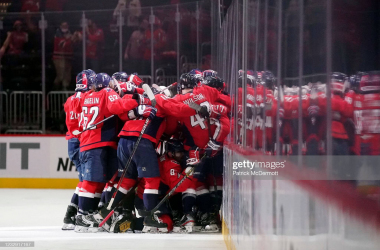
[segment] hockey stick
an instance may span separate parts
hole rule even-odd
[[[176,82],[160,90],[159,92],[162,93],[166,90],[170,88],[171,87],[175,86],[179,83]]]
[[[211,166],[213,173],[213,183],[215,194],[214,198],[215,200],[215,205],[217,202],[217,198],[218,200],[217,193],[217,184],[215,174],[215,170],[214,165],[212,159],[211,162]],[[207,124],[208,128],[209,140],[213,139],[212,135],[211,126],[210,117],[207,117]],[[201,106],[195,103],[190,103],[189,106],[199,112],[201,110]]]
[[[107,209],[110,210],[117,192],[119,190],[121,182],[122,182],[131,162],[134,155],[136,151],[140,141],[145,131],[150,120],[151,119],[147,118],[143,126],[139,136],[136,142],[135,143],[134,147],[130,156],[118,183],[117,187],[114,193],[113,194],[108,206]],[[143,83],[142,87],[147,94],[152,103],[152,106],[155,106],[156,102],[155,97],[152,91],[149,86],[150,85],[144,84]]]
[[[110,210],[117,192],[119,189],[122,182],[129,167],[133,157],[134,156],[136,152],[140,141],[145,131],[150,120],[148,117],[145,122],[138,138],[135,143],[134,147],[131,154],[129,158],[122,174],[120,178],[117,186],[115,191],[114,192],[107,208],[109,210]]]
[[[215,174],[215,170],[214,165],[212,159],[211,162],[211,166],[213,174],[212,173],[213,179],[213,183],[215,195],[214,197],[215,201],[215,205],[217,202],[217,198],[218,200],[217,193],[217,184]],[[207,120],[208,132],[209,136],[209,140],[213,139],[212,135],[211,126],[210,117],[207,117],[206,120]],[[192,108],[193,108],[198,111],[199,109],[200,111],[201,106],[195,103],[191,103],[188,105]]]
[[[76,136],[88,130],[94,129],[93,128],[109,119],[115,116],[116,115],[112,115],[99,122],[90,126],[84,130],[83,131],[75,130],[71,133]]]
[[[190,169],[182,178],[165,196],[153,209],[149,211],[141,210],[138,211],[140,216],[148,216],[152,215],[159,209],[161,205],[169,199],[169,198],[176,190],[193,172],[196,166],[200,164],[205,157],[206,155],[204,154],[200,160],[200,163],[191,167]]]
[[[107,215],[101,222],[98,227],[101,228],[110,218],[115,212],[115,209],[119,207],[132,193],[135,189],[138,183],[138,181],[135,186],[130,189],[123,197],[119,202]],[[108,209],[107,210],[109,209],[104,207],[99,212],[101,216],[102,215],[102,211],[104,211],[104,209]]]
[[[156,103],[155,97],[151,89],[148,84],[142,84],[142,87],[147,95],[151,102],[151,106],[155,107]]]
[[[146,129],[149,122],[149,118],[147,118],[145,122],[138,138],[135,144],[131,154],[126,165],[122,174],[118,182],[116,189],[113,194],[111,199],[107,207],[107,210],[111,210],[108,214],[99,225],[99,227],[102,227],[107,220],[111,217],[114,212],[114,211],[117,206],[115,206],[111,211],[112,204],[113,206],[114,199],[126,174],[128,170],[133,157],[136,152],[140,141]],[[126,195],[125,195],[119,203],[118,205],[121,204],[122,200],[124,199]],[[129,193],[133,188],[127,192]]]

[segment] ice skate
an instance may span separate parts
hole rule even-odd
[[[200,231],[203,232],[208,233],[212,233],[219,232],[219,228],[220,229],[217,222],[217,215],[213,213],[203,213],[200,218],[199,224],[200,222],[201,227]]]
[[[104,230],[99,230],[99,224],[102,222],[103,218],[100,214],[101,213],[97,213],[95,214],[83,215],[79,215],[76,217],[76,221],[75,232],[84,233],[95,233],[103,231]],[[102,228],[108,232],[109,232],[110,228],[110,224],[105,223]]]
[[[163,221],[159,218],[157,214],[153,214],[155,215],[145,217],[144,222],[144,227],[142,231],[144,233],[168,233],[168,227],[167,223],[163,223]]]
[[[183,215],[183,216],[180,221],[178,221],[174,223],[173,232],[178,233],[190,233],[194,231],[193,228],[195,225],[195,221],[194,216],[190,213]]]
[[[77,209],[73,206],[69,205],[68,207],[63,221],[64,223],[62,227],[62,230],[74,230],[75,226],[75,217],[77,213]]]

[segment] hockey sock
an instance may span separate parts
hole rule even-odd
[[[78,212],[82,214],[87,214],[91,212],[93,212],[94,208],[97,204],[95,198],[95,193],[98,186],[98,182],[86,181],[87,180],[83,181],[82,187],[79,193],[78,201],[78,205],[79,209]]]
[[[209,184],[209,191],[210,191],[212,207],[219,210],[220,207],[222,202],[222,196],[223,182],[223,178],[222,176],[218,176],[214,177],[215,176],[209,176],[211,177],[208,182]],[[216,185],[216,192],[215,189],[215,183]]]
[[[209,192],[210,191],[203,187],[202,189],[198,189],[197,192],[197,201],[198,207],[200,211],[205,213],[207,212],[211,212],[211,207],[212,209],[211,202],[211,196]]]
[[[80,185],[81,186],[79,182],[78,184],[73,195],[71,199],[71,201],[70,205],[78,209],[78,197],[80,189]]]
[[[154,177],[150,178],[144,178],[145,180],[145,189],[143,195],[143,199],[144,205],[147,210],[152,210],[158,203],[158,190],[160,182],[160,178],[158,177]]]
[[[192,211],[193,207],[195,204],[196,199],[195,190],[193,189],[189,190],[189,189],[184,192],[183,191],[182,197],[182,201],[183,213],[186,214],[190,213]],[[190,191],[192,192],[189,192]]]
[[[95,202],[94,201],[95,204],[93,209],[94,211],[97,210],[100,202],[103,191],[105,187],[105,183],[99,183],[98,182],[97,187],[95,191],[95,196],[94,198]]]
[[[123,207],[123,209],[134,210],[134,203],[135,197],[135,193],[132,192],[125,200],[122,205]]]

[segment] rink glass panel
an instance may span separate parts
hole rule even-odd
[[[213,24],[221,24],[219,29],[213,30],[217,37],[215,55],[215,68],[226,81],[233,105],[232,109],[231,130],[228,140],[230,144],[225,148],[225,163],[223,217],[228,230],[227,243],[232,243],[238,250],[256,246],[269,249],[285,246],[290,248],[305,247],[313,247],[327,249],[344,249],[352,242],[351,249],[364,248],[375,249],[377,243],[371,230],[373,225],[371,217],[364,218],[359,210],[364,207],[364,203],[357,202],[351,206],[338,208],[332,204],[343,200],[344,195],[332,197],[326,194],[320,199],[309,193],[311,191],[319,193],[317,186],[331,185],[331,192],[338,194],[340,190],[351,190],[349,197],[354,200],[363,199],[371,204],[369,211],[379,209],[375,201],[377,193],[368,194],[368,189],[378,190],[378,180],[369,176],[377,174],[366,164],[362,164],[364,157],[348,155],[335,156],[338,146],[332,136],[332,122],[334,118],[331,106],[331,97],[330,76],[333,71],[338,71],[351,75],[361,70],[379,70],[379,51],[373,46],[378,40],[378,32],[375,23],[378,18],[378,3],[372,2],[356,8],[360,3],[351,3],[341,8],[345,1],[262,1],[233,1],[227,12],[222,14],[218,10],[218,6],[212,6]],[[240,91],[244,94],[239,96],[238,72],[241,68],[245,73],[249,68],[255,71],[270,70],[276,77],[275,86],[286,89],[285,97],[276,96],[278,108],[273,123],[273,150],[267,149],[271,142],[265,140],[258,145],[257,132],[250,132],[251,113],[247,112],[247,88],[242,85]],[[305,173],[315,171],[311,178],[316,182],[315,189],[307,189],[294,176],[279,180],[263,180],[259,178],[241,179],[232,174],[232,164],[247,159],[247,153],[252,160],[260,158],[272,161],[274,157],[267,154],[281,155],[288,158],[293,170]],[[347,178],[340,171],[342,161],[346,163],[346,172],[359,167],[359,174]],[[307,97],[318,113],[310,115],[311,110],[302,106]],[[290,113],[283,117],[278,116],[281,108]],[[239,149],[245,153],[238,155]],[[359,37],[372,37],[367,40]],[[309,179],[305,183],[314,183]],[[288,103],[290,98],[295,103]],[[254,126],[261,125],[255,121]],[[249,15],[244,13],[247,8]],[[356,46],[362,47],[355,51]],[[314,90],[312,95],[310,89]]]

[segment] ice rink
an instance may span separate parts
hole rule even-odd
[[[110,249],[114,250],[119,249],[150,249],[163,249],[167,250],[172,249],[179,249],[183,250],[192,249],[202,250],[211,249],[216,249],[221,250],[226,249],[226,247],[221,234],[113,234],[107,233],[85,234],[81,234],[70,231],[61,231],[63,217],[71,197],[74,190],[40,189],[0,189],[1,204],[0,209],[0,241],[34,241],[36,246],[32,249],[101,249]],[[20,249],[18,248],[8,248],[11,249]]]

